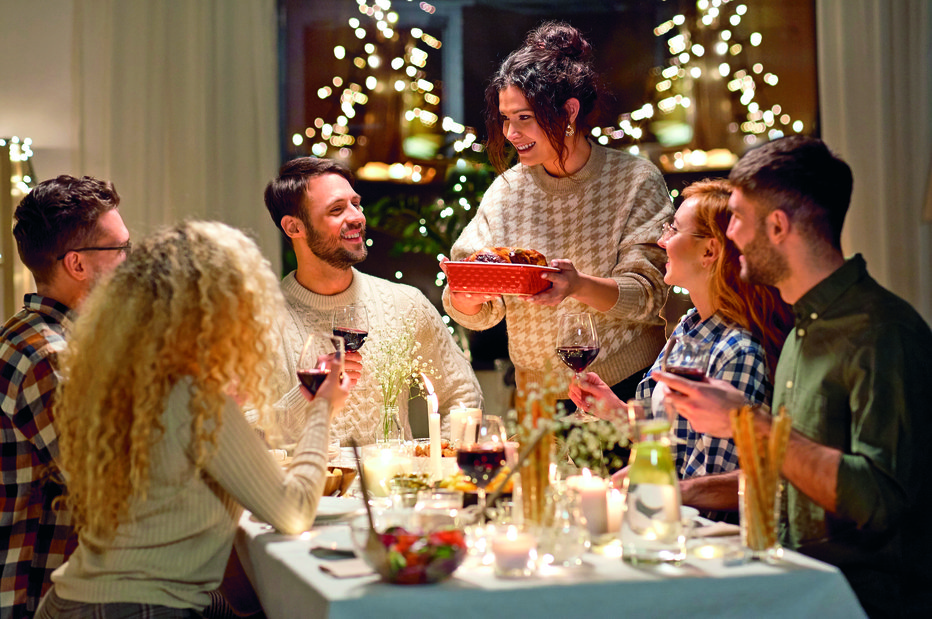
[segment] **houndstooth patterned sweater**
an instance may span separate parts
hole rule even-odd
[[[487,329],[506,317],[511,360],[529,381],[540,381],[548,362],[553,369],[563,367],[554,351],[558,313],[587,312],[595,314],[602,350],[589,370],[598,373],[610,386],[651,365],[665,341],[661,311],[668,286],[663,282],[665,253],[657,244],[663,222],[673,218],[673,208],[661,172],[647,160],[593,144],[589,160],[577,174],[566,178],[551,177],[541,165],[529,167],[520,163],[502,174],[487,191],[476,215],[452,247],[451,260],[461,260],[484,246],[510,246],[537,249],[549,259],[569,259],[581,273],[614,279],[618,286],[618,300],[609,311],[602,313],[570,297],[555,307],[533,305],[518,296],[506,296],[486,304],[474,317],[460,313],[452,305],[448,288],[443,292],[444,308],[462,326],[476,330]]]

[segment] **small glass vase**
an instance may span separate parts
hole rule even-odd
[[[562,481],[553,483],[548,490],[548,507],[549,521],[540,526],[538,552],[544,563],[559,567],[574,567],[582,565],[582,557],[590,545],[590,536],[585,524],[585,519],[581,512],[579,494]]]
[[[403,429],[400,422],[399,409],[399,405],[383,405],[381,406],[380,423],[376,442],[380,444],[396,445],[403,442],[404,436]]]

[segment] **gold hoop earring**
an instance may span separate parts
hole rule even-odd
[[[565,134],[567,137],[571,137],[575,135],[575,129],[572,125],[568,125],[566,129]]]

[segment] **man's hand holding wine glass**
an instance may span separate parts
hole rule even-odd
[[[365,308],[361,304],[335,307],[332,313],[332,331],[334,336],[342,337],[345,343],[344,372],[350,379],[350,389],[355,388],[361,376],[363,367],[362,356],[359,352],[365,342],[369,332],[368,314]]]

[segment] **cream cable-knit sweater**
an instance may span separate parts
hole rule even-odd
[[[413,317],[421,348],[418,354],[431,361],[438,374],[430,379],[438,396],[440,413],[447,413],[451,407],[461,406],[478,407],[482,404],[480,387],[469,362],[456,344],[436,309],[420,291],[413,287],[378,278],[353,269],[353,279],[349,288],[338,294],[327,296],[314,293],[299,284],[293,272],[283,279],[282,288],[288,310],[282,337],[285,359],[276,378],[283,396],[277,405],[286,441],[302,423],[309,405],[299,392],[296,369],[302,347],[309,332],[331,333],[331,312],[335,307],[354,303],[365,306],[369,320],[369,335],[361,351],[364,367],[362,377],[350,394],[343,410],[332,422],[331,431],[345,446],[353,436],[362,444],[376,442],[381,406],[381,394],[366,365],[366,348],[387,328],[401,326],[405,317]],[[410,438],[407,399],[403,394],[398,400],[401,419]]]
[[[556,307],[534,305],[517,296],[505,296],[487,304],[473,317],[453,309],[447,287],[443,297],[444,307],[453,320],[470,329],[485,330],[507,316],[510,359],[529,381],[541,381],[547,362],[558,371],[567,371],[554,352],[559,313],[588,312],[595,314],[602,350],[590,369],[611,385],[652,364],[665,341],[661,312],[668,286],[663,282],[665,253],[657,244],[663,222],[671,220],[674,211],[661,173],[650,161],[593,144],[589,160],[577,174],[568,178],[552,178],[541,165],[529,167],[520,163],[499,176],[486,193],[476,215],[452,247],[451,260],[461,260],[484,246],[512,246],[539,250],[549,259],[569,259],[581,273],[614,279],[618,286],[618,299],[614,307],[603,314],[569,297]]]
[[[90,603],[123,602],[151,603],[170,607],[203,609],[209,602],[208,592],[217,588],[222,579],[243,507],[286,534],[298,534],[312,526],[326,477],[329,403],[321,398],[312,404],[286,475],[233,400],[229,398],[223,411],[216,452],[202,473],[195,477],[191,444],[188,381],[182,381],[170,392],[162,420],[166,431],[152,450],[148,499],[130,504],[131,519],[119,525],[112,540],[97,539],[82,531],[76,551],[51,577],[56,591],[62,598]]]

